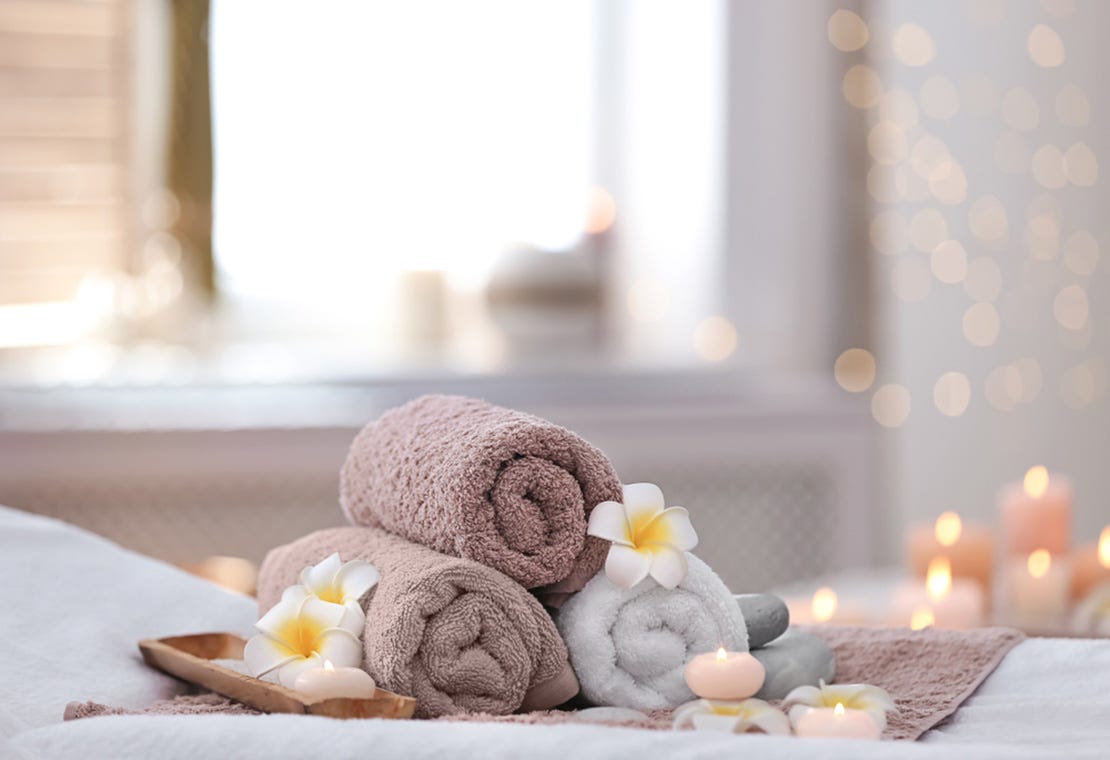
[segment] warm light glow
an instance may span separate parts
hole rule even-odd
[[[965,374],[958,372],[947,372],[940,377],[934,386],[934,402],[938,410],[946,416],[957,417],[963,414],[969,406],[971,393],[970,382]]]
[[[892,428],[900,427],[907,419],[911,409],[911,395],[908,389],[898,384],[888,384],[879,388],[872,397],[871,409],[873,418],[883,427]]]
[[[716,662],[723,662],[727,660],[727,653],[724,647],[720,646],[716,653]]]
[[[1046,549],[1037,549],[1030,554],[1027,563],[1027,568],[1030,575],[1034,578],[1038,579],[1044,577],[1048,572],[1051,566],[1052,556]]]
[[[588,190],[588,212],[585,231],[590,234],[599,234],[609,229],[614,223],[616,216],[616,206],[614,198],[604,187],[593,187]]]
[[[694,330],[693,341],[695,350],[702,359],[713,362],[724,360],[734,353],[737,345],[737,333],[735,327],[728,319],[718,316],[712,316],[700,322]]]
[[[1038,65],[1045,68],[1052,68],[1057,67],[1064,63],[1066,55],[1063,41],[1058,33],[1052,28],[1043,24],[1038,24],[1031,30],[1027,39],[1027,50],[1032,60]]]
[[[837,9],[829,18],[827,24],[827,32],[830,43],[837,49],[844,52],[851,52],[861,49],[867,42],[869,38],[869,31],[868,26],[864,20],[854,12],[843,9]]]
[[[862,392],[870,388],[874,382],[876,371],[876,363],[874,357],[869,351],[859,348],[853,348],[845,351],[836,359],[834,366],[834,376],[838,384],[845,390],[851,392]]]
[[[962,322],[963,333],[968,342],[975,346],[982,347],[993,345],[997,340],[1001,325],[1001,320],[998,311],[990,302],[980,302],[973,305],[966,310]]]
[[[958,541],[962,533],[962,521],[958,514],[952,511],[948,511],[941,514],[937,519],[935,523],[935,535],[938,542],[945,547],[951,547]]]
[[[915,631],[924,629],[935,624],[935,616],[931,609],[927,608],[920,608],[913,611],[910,623],[910,628]]]
[[[843,704],[838,701],[834,709],[834,714],[839,717],[843,717],[845,713],[845,709]]]
[[[329,672],[333,672],[335,669],[331,661],[325,658],[323,669]]]
[[[1101,532],[1098,547],[1098,562],[1105,568],[1110,569],[1110,526],[1106,526]]]
[[[1023,485],[1026,494],[1032,498],[1037,499],[1042,497],[1047,490],[1050,480],[1046,467],[1039,465],[1030,468],[1025,475]]]
[[[833,618],[838,606],[838,597],[834,590],[828,587],[824,587],[819,589],[814,593],[811,604],[813,616],[817,622],[827,622]]]
[[[1088,321],[1090,310],[1089,301],[1086,291],[1078,285],[1070,285],[1061,289],[1056,296],[1053,303],[1053,312],[1057,322],[1064,328],[1072,330],[1080,330],[1084,328]]]
[[[952,581],[950,561],[945,557],[936,557],[930,563],[927,571],[926,586],[928,594],[934,601],[946,597],[951,589]]]
[[[933,60],[936,54],[935,44],[929,32],[920,26],[912,23],[901,24],[894,33],[892,41],[895,56],[903,64],[914,67],[922,66]]]

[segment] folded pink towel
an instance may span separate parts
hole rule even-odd
[[[379,527],[437,551],[470,559],[498,570],[528,588],[547,587],[545,591],[556,593],[579,591],[603,566],[609,543],[586,535],[588,513],[600,502],[622,498],[620,480],[603,454],[575,433],[536,417],[471,398],[448,396],[424,396],[392,410],[365,427],[354,440],[342,470],[340,490],[342,508],[352,523]]]
[[[568,652],[549,615],[529,592],[497,571],[473,561],[447,556],[371,527],[342,527],[318,531],[270,552],[261,566],[258,583],[260,614],[277,602],[286,587],[296,584],[301,571],[337,551],[343,561],[359,559],[373,562],[383,577],[365,601],[364,666],[382,688],[417,698],[416,716],[427,717],[474,712],[506,714],[522,709],[545,709],[563,703],[576,694],[579,686],[568,663]]]

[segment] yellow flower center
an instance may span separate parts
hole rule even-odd
[[[740,703],[720,702],[710,702],[710,708],[714,714],[726,716],[739,716],[741,712],[741,707]]]
[[[315,651],[317,641],[321,633],[325,630],[325,626],[318,620],[303,613],[299,616],[290,619],[277,630],[278,638],[293,651],[297,654],[306,658],[311,656]]]
[[[323,601],[338,604],[344,604],[345,600],[341,588],[331,583],[330,585],[316,593],[316,596]]]
[[[639,549],[652,544],[664,544],[673,543],[673,535],[665,520],[656,519],[663,513],[659,512],[652,515],[640,516],[632,521],[631,530],[633,544]]]

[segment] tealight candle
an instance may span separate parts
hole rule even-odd
[[[939,516],[932,526],[918,525],[909,531],[906,538],[910,570],[917,577],[926,578],[930,563],[938,557],[944,557],[949,561],[953,579],[972,579],[981,586],[989,597],[993,568],[994,534],[986,525],[966,524],[956,512],[945,512]]]
[[[789,598],[785,600],[788,606],[790,623],[795,624],[822,624],[865,625],[871,622],[870,617],[864,609],[841,601],[836,591],[828,587],[820,587],[809,599]]]
[[[765,677],[765,671],[763,665],[749,653],[730,652],[721,647],[714,653],[708,653],[695,656],[685,666],[685,680],[690,689],[699,697],[711,700],[734,701],[742,700],[752,696],[762,687]]]
[[[842,703],[838,703],[832,708],[811,708],[796,721],[794,728],[797,736],[812,738],[848,738],[874,740],[879,739],[881,733],[880,728],[872,717],[865,711],[853,709],[846,709]]]
[[[1025,560],[1015,560],[1011,562],[1007,578],[1007,591],[1008,611],[1011,621],[1017,624],[1032,627],[1052,627],[1059,623],[1068,606],[1069,576],[1068,569],[1062,558],[1056,558],[1044,548],[1033,550]]]
[[[1055,556],[1064,556],[1069,552],[1072,520],[1072,488],[1069,480],[1057,475],[1051,476],[1043,465],[1029,468],[1022,483],[1005,486],[999,495],[999,506],[1002,520],[1005,556],[1024,558],[1037,549],[1044,549]]]
[[[1110,526],[1106,526],[1102,531],[1097,545],[1082,547],[1074,556],[1071,590],[1071,597],[1077,600],[1085,598],[1096,587],[1110,583]]]
[[[368,673],[358,668],[348,667],[335,668],[330,661],[325,660],[324,667],[305,671],[299,674],[294,683],[294,690],[313,701],[334,698],[355,698],[364,699],[373,697],[376,690],[376,684]]]
[[[899,587],[891,605],[889,623],[896,626],[908,625],[916,630],[929,626],[950,629],[966,629],[983,625],[984,601],[984,591],[976,581],[967,579],[955,579],[947,557],[937,557],[930,563],[925,583],[916,582]]]

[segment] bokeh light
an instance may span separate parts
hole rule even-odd
[[[830,43],[837,49],[843,52],[851,52],[863,48],[869,40],[869,29],[867,23],[858,15],[850,10],[838,9],[829,18],[827,24],[827,32]]]
[[[967,274],[967,254],[962,244],[956,240],[950,239],[941,242],[933,251],[930,257],[930,264],[933,274],[939,281],[949,284],[956,284],[964,280]]]
[[[851,67],[845,74],[842,81],[842,93],[847,102],[856,108],[868,109],[874,106],[879,100],[883,93],[883,86],[881,80],[874,70],[864,64],[858,64]]]
[[[636,321],[648,323],[659,321],[665,317],[669,309],[669,296],[667,290],[657,281],[644,279],[635,281],[629,286],[626,296],[626,304],[629,312]]]
[[[998,312],[990,302],[980,302],[974,304],[965,311],[962,322],[964,336],[968,342],[977,347],[986,347],[994,344],[998,337],[1000,329],[1000,318]]]
[[[1086,325],[1089,317],[1089,304],[1086,291],[1078,285],[1072,285],[1062,288],[1057,294],[1053,303],[1053,313],[1060,326],[1070,330],[1080,330]]]
[[[953,371],[944,373],[937,381],[934,386],[934,403],[938,410],[946,416],[955,417],[962,415],[969,405],[971,393],[969,380],[965,374]]]
[[[1053,28],[1043,24],[1038,24],[1030,32],[1027,39],[1027,50],[1031,59],[1039,66],[1047,68],[1053,68],[1062,65],[1066,58],[1064,43],[1060,36]]]
[[[919,25],[911,23],[906,23],[899,26],[895,31],[892,39],[893,49],[896,58],[902,63],[908,66],[917,67],[923,66],[931,62],[936,57],[936,50],[934,42],[929,32]]]
[[[961,203],[966,200],[967,196],[968,183],[966,175],[962,167],[953,161],[948,161],[935,171],[930,178],[929,183],[930,190],[934,198],[939,202],[946,205],[952,205]]]
[[[919,113],[917,103],[912,95],[904,89],[895,88],[885,92],[879,101],[877,109],[878,119],[895,125],[902,129],[907,130],[917,125],[919,120]]]
[[[712,316],[699,323],[695,329],[693,337],[695,351],[702,359],[712,362],[722,361],[733,354],[737,345],[737,333],[733,324],[726,318],[719,316]]]
[[[876,163],[887,165],[896,164],[905,159],[907,154],[906,138],[902,129],[890,122],[880,122],[870,129],[867,140],[868,152]]]
[[[1094,152],[1087,143],[1079,142],[1070,146],[1063,156],[1065,174],[1068,180],[1077,186],[1086,187],[1094,185],[1098,177],[1098,162]]]
[[[1020,371],[1014,366],[1007,364],[992,369],[987,375],[984,382],[985,396],[989,405],[1000,411],[1012,411],[1023,396],[1023,384]]]
[[[1065,242],[1064,262],[1066,267],[1075,274],[1086,276],[1093,274],[1097,267],[1099,259],[1099,247],[1098,242],[1090,232],[1085,230],[1078,230],[1070,235]]]
[[[876,374],[876,363],[872,354],[864,348],[852,348],[841,353],[836,360],[834,366],[834,376],[837,383],[845,390],[851,392],[862,392],[868,390],[874,382]]]
[[[934,208],[926,208],[919,211],[912,217],[909,227],[909,241],[920,251],[930,253],[942,242],[949,237],[947,220],[939,210]]]
[[[888,384],[877,389],[872,398],[871,405],[872,417],[881,425],[888,428],[896,428],[904,424],[910,414],[911,406],[911,394],[907,388],[899,384]]]

